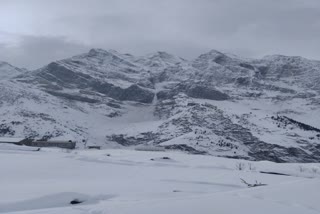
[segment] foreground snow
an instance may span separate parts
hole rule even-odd
[[[269,162],[253,162],[197,155],[191,155],[175,152],[150,152],[126,150],[76,151],[71,152],[55,149],[44,149],[39,152],[22,147],[0,145],[0,166],[1,172],[0,185],[0,213],[24,213],[28,214],[41,213],[58,214],[65,213],[78,214],[83,213],[102,214],[107,213],[136,214],[145,214],[181,213],[185,214],[204,213],[284,213],[296,214],[320,213],[320,205],[318,201],[320,195],[320,164],[277,164]],[[250,183],[261,182],[269,185],[261,187],[248,188],[241,182],[240,177]],[[264,174],[259,171],[283,173],[291,176]],[[71,205],[69,202],[76,199],[84,202],[77,205]],[[243,164],[245,170],[238,170],[239,163]]]

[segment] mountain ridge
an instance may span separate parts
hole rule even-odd
[[[0,136],[14,136],[18,137],[64,139],[69,138],[77,141],[80,148],[84,147],[84,142],[100,145],[106,148],[143,145],[160,146],[169,149],[176,149],[191,153],[257,160],[269,160],[279,162],[316,162],[320,160],[320,136],[316,131],[304,129],[292,120],[318,128],[317,123],[318,118],[312,115],[320,115],[320,62],[303,58],[275,55],[257,59],[245,59],[213,50],[203,54],[193,60],[187,60],[162,51],[142,56],[135,56],[128,54],[122,54],[114,50],[92,49],[89,52],[54,62],[36,70],[20,73],[3,81],[0,93],[0,115],[3,119],[0,125]],[[287,117],[289,120],[274,120],[278,115]]]

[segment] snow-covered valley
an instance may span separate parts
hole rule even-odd
[[[173,151],[159,152],[126,150],[122,149],[94,150],[78,150],[70,151],[58,149],[44,149],[35,152],[29,147],[21,147],[6,145],[0,145],[0,162],[1,176],[0,213],[16,213],[33,214],[37,213],[56,214],[60,213],[77,214],[112,214],[177,213],[257,213],[275,213],[308,214],[320,212],[318,200],[320,196],[320,164],[280,164],[264,161],[258,162],[221,158],[204,155],[191,155]],[[257,182],[268,185],[249,188],[240,179],[253,184]],[[261,171],[281,173],[289,176],[260,173]],[[71,205],[70,202],[76,200],[84,203]]]

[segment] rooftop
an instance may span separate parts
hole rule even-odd
[[[25,139],[23,138],[16,138],[4,137],[0,137],[0,143],[8,143],[6,142],[11,143],[17,143]]]

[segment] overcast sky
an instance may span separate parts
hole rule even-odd
[[[314,0],[0,0],[0,61],[7,61],[11,64],[32,69],[37,68],[54,60],[85,52],[92,48],[114,49],[120,52],[141,55],[161,50],[175,54],[188,59],[196,58],[199,54],[215,49],[248,57],[259,57],[270,54],[300,55],[309,58],[320,59],[320,0]]]

